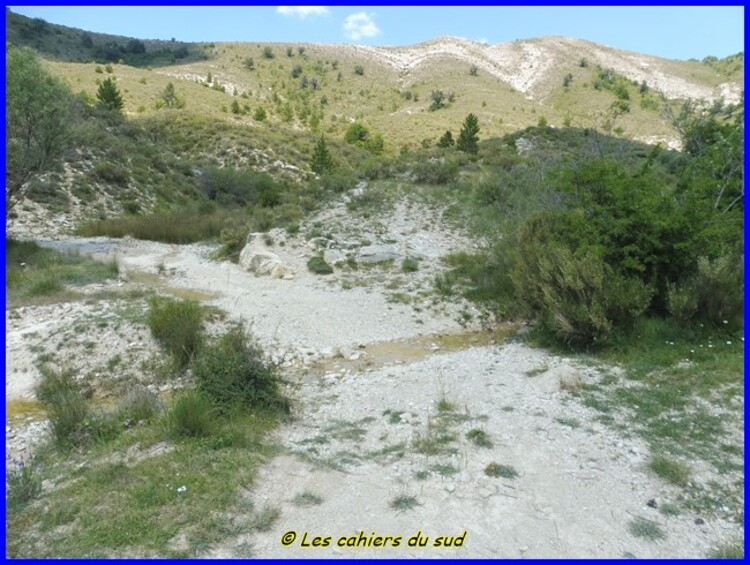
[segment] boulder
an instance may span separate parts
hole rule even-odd
[[[347,258],[346,254],[340,250],[334,249],[329,249],[324,252],[323,257],[326,262],[332,265],[338,265],[342,263],[346,262]]]
[[[388,261],[401,259],[403,255],[398,248],[392,245],[384,245],[371,245],[361,248],[357,257],[358,262],[363,263],[379,263]]]
[[[284,264],[279,256],[270,250],[266,240],[268,240],[267,234],[261,233],[252,233],[248,235],[247,243],[240,253],[239,262],[240,266],[246,270],[253,272],[257,276],[269,275],[274,278],[281,278],[288,279],[293,277],[293,272],[291,268]]]

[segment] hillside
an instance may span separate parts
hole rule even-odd
[[[684,62],[668,61],[567,38],[549,37],[490,46],[448,36],[410,47],[252,43],[192,44],[106,36],[5,13],[10,41],[6,48],[6,521],[8,557],[593,558],[743,557],[744,530],[744,160],[743,55]]]
[[[166,84],[173,80],[179,92],[189,101],[184,112],[230,121],[248,127],[284,128],[325,133],[339,138],[354,119],[362,121],[384,136],[388,152],[435,142],[446,129],[456,129],[465,115],[471,111],[479,117],[484,137],[499,136],[544,121],[553,126],[602,127],[609,107],[618,99],[628,101],[631,110],[617,121],[620,136],[677,147],[677,134],[662,116],[663,105],[691,99],[709,103],[722,98],[729,104],[741,100],[743,77],[742,55],[734,56],[728,64],[709,57],[705,62],[668,60],[609,48],[585,41],[559,37],[547,37],[489,46],[449,36],[408,47],[372,47],[352,45],[265,44],[249,43],[175,44],[191,55],[160,64],[156,56],[169,47],[169,42],[143,42],[147,66],[140,60],[97,56],[97,46],[116,44],[137,59],[126,47],[135,40],[90,34],[94,47],[81,47],[81,31],[48,24],[33,35],[34,23],[16,15],[7,16],[8,39],[40,50],[48,58],[51,71],[66,80],[74,91],[94,96],[104,63],[122,61],[111,68],[124,94],[126,114],[135,118],[157,113],[155,106]],[[430,110],[434,90],[452,94],[454,100],[435,112]],[[259,106],[269,114],[264,125],[252,118]],[[230,108],[236,99],[240,105],[240,115],[233,115]]]

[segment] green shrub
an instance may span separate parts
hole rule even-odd
[[[241,227],[227,227],[222,230],[220,236],[222,247],[219,251],[218,256],[223,257],[228,257],[234,259],[238,258],[239,255],[246,243],[249,231],[246,225]]]
[[[194,438],[211,436],[216,428],[216,409],[209,398],[197,391],[187,391],[179,394],[165,417],[165,426],[169,435],[176,438]]]
[[[324,190],[339,194],[351,189],[355,187],[359,180],[355,172],[348,169],[339,169],[334,171],[323,173],[320,178],[320,184]]]
[[[679,320],[684,322],[690,320],[696,313],[698,309],[698,294],[695,285],[688,284],[682,285],[670,284],[667,293],[667,304],[670,315]]]
[[[711,324],[731,330],[737,330],[743,327],[744,297],[744,265],[742,259],[726,255],[712,260],[705,257],[699,258],[696,278],[694,283],[698,299],[697,317]]]
[[[199,184],[202,191],[210,200],[223,204],[237,204],[241,205],[254,204],[259,204],[263,206],[276,206],[280,201],[280,189],[270,175],[248,169],[241,169],[209,167],[202,172],[199,180]]]
[[[412,176],[415,182],[422,183],[440,185],[449,183],[456,179],[459,171],[459,164],[455,160],[442,158],[440,159],[432,159],[415,162],[412,171]]]
[[[593,252],[577,255],[559,244],[526,241],[522,245],[520,257],[511,275],[513,280],[517,297],[535,314],[539,316],[542,330],[572,344],[587,346],[606,342],[614,328],[627,328],[644,312],[650,303],[653,291],[637,279],[625,277],[616,272]]]
[[[279,391],[280,381],[276,366],[264,358],[263,352],[250,338],[242,325],[237,325],[215,341],[205,346],[194,360],[192,371],[197,381],[198,389],[214,402],[222,411],[238,404],[244,408],[263,408],[288,410],[289,404]]]
[[[509,479],[514,479],[518,477],[518,472],[511,466],[499,464],[494,461],[486,466],[485,471],[485,475],[492,477],[499,477]]]
[[[12,510],[17,509],[37,497],[41,494],[42,486],[42,479],[38,467],[33,460],[26,462],[22,460],[14,460],[12,467],[6,472],[6,493],[7,509]]]
[[[147,324],[156,340],[166,349],[180,368],[185,368],[203,343],[203,311],[197,301],[179,301],[163,297],[155,297],[150,300],[150,306],[147,318]]]
[[[104,181],[116,184],[122,186],[126,186],[130,180],[130,174],[124,166],[108,161],[99,161],[93,169],[93,174],[98,178]]]
[[[334,271],[333,267],[325,261],[325,259],[321,256],[314,256],[309,259],[307,264],[308,270],[314,274],[323,275],[332,274]]]

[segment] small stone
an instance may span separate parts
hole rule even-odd
[[[701,518],[699,517],[694,520],[694,522],[695,524],[700,526],[705,524],[705,521]]]

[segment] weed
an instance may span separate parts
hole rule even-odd
[[[309,507],[319,505],[324,501],[321,497],[310,491],[303,491],[295,496],[292,502],[295,505],[301,507]]]
[[[436,403],[436,407],[439,413],[454,412],[457,407],[455,403],[451,402],[443,395]]]
[[[473,428],[466,433],[466,437],[473,443],[478,447],[489,448],[493,447],[493,444],[489,437],[485,431],[477,428]]]
[[[548,371],[549,367],[547,365],[543,365],[539,367],[525,372],[524,375],[529,378],[532,378],[540,375]]]
[[[390,501],[389,506],[393,509],[399,511],[400,513],[405,511],[410,510],[420,505],[416,498],[417,497],[406,495],[400,495]]]
[[[518,472],[511,466],[499,464],[492,462],[486,466],[485,470],[485,474],[491,477],[500,477],[508,479],[514,479],[519,476]]]
[[[432,466],[431,465],[430,470],[443,477],[452,476],[458,473],[458,469],[454,466],[450,464],[436,464]]]
[[[256,513],[253,519],[252,526],[256,531],[265,532],[270,530],[275,522],[281,517],[281,509],[275,506],[265,505]]]
[[[665,534],[659,525],[651,521],[639,517],[628,523],[628,529],[633,536],[643,538],[652,541],[663,540],[666,536]]]
[[[429,472],[425,470],[420,470],[415,473],[415,479],[419,481],[421,481],[426,480],[429,476]]]
[[[683,487],[687,486],[690,476],[690,469],[681,463],[672,459],[662,456],[656,456],[651,459],[649,466],[653,472],[675,485]]]
[[[678,506],[674,504],[670,503],[665,503],[660,505],[659,510],[660,513],[666,516],[676,516],[680,515],[680,510]]]
[[[579,420],[571,417],[559,417],[554,420],[564,426],[566,426],[575,429],[579,428],[581,424]]]

